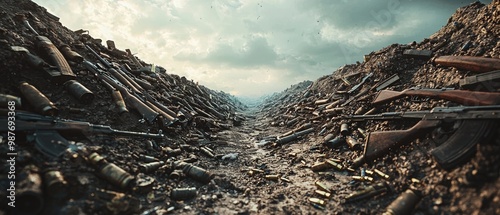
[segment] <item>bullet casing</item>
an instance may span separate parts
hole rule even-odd
[[[172,189],[170,196],[172,199],[177,200],[184,200],[191,199],[197,196],[197,191],[195,187],[191,187],[189,188],[178,188]]]
[[[315,171],[321,171],[329,168],[331,166],[325,162],[319,162],[321,163],[317,163],[312,166],[311,167],[312,170]]]
[[[344,123],[342,124],[341,125],[340,130],[340,134],[344,136],[348,135],[349,131],[348,126],[348,124]]]
[[[65,89],[74,97],[83,103],[90,103],[94,98],[95,97],[92,91],[91,91],[76,80],[69,80],[63,84]]]
[[[175,181],[179,181],[182,177],[183,176],[183,172],[179,170],[175,170],[171,172],[169,176],[169,178]]]
[[[59,49],[62,54],[67,60],[79,63],[83,62],[84,58],[79,54],[71,49],[68,45],[65,44],[61,46],[60,47]]]
[[[64,178],[60,171],[54,170],[49,171],[45,172],[44,177],[44,182],[46,190],[48,193],[48,195],[54,198],[63,198],[67,195],[68,191],[68,184],[66,180]]]
[[[331,193],[323,191],[324,190],[315,190],[315,193],[318,195],[328,199],[329,198],[331,197]]]
[[[331,192],[331,189],[324,184],[318,181],[317,182],[316,180],[315,185],[317,188],[326,192]]]
[[[372,170],[377,174],[385,179],[389,179],[390,178],[389,175],[388,175],[377,169]]]
[[[127,172],[121,168],[112,163],[107,162],[103,157],[96,153],[91,153],[88,158],[90,162],[98,167],[98,171],[104,179],[105,179],[110,182],[123,188],[127,188],[134,178],[133,176],[132,176]]]
[[[33,106],[35,111],[43,115],[48,115],[53,116],[58,115],[59,111],[55,105],[42,93],[36,88],[26,82],[21,82],[19,86],[19,91],[20,89],[21,93],[31,106]]]
[[[318,198],[311,197],[313,198],[309,198],[309,201],[312,203],[314,203],[324,207],[326,204],[326,202],[325,201]]]
[[[366,187],[364,190],[357,191],[347,196],[345,200],[347,201],[345,202],[351,202],[360,200],[372,197],[379,194],[383,193],[387,191],[387,185],[384,183],[378,183],[378,184],[371,186]]]
[[[333,148],[337,147],[342,144],[345,143],[345,139],[346,140],[343,136],[338,136],[333,139],[327,142],[326,145],[327,146],[331,148]]]
[[[277,181],[279,179],[279,175],[275,175],[277,174],[273,175],[265,175],[264,178],[268,180],[272,180]]]
[[[139,168],[140,171],[146,173],[153,171],[159,168],[165,164],[165,162],[161,161],[155,161],[157,162],[153,162],[145,164],[140,165]]]
[[[204,183],[209,183],[213,176],[211,173],[204,169],[190,164],[188,164],[183,168],[183,172],[188,176],[192,178],[197,181]]]
[[[400,215],[411,214],[414,209],[420,201],[421,197],[420,193],[409,189],[403,193],[396,198],[387,208],[385,213],[383,214],[388,215]]]
[[[361,143],[357,140],[351,136],[347,136],[345,140],[349,147],[350,148],[354,150],[357,150],[361,148]]]
[[[343,170],[344,167],[340,164],[335,162],[335,161],[329,159],[329,160],[326,161],[327,164],[337,169],[338,170]]]
[[[119,90],[112,90],[111,97],[112,95],[113,101],[114,101],[116,106],[117,106],[118,112],[120,115],[126,112],[129,112],[127,108],[124,100]]]

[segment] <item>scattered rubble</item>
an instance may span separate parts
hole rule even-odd
[[[0,157],[6,160],[0,178],[0,194],[9,197],[0,199],[0,215],[12,211],[9,202],[16,201],[16,214],[320,214],[371,214],[385,212],[389,214],[499,214],[500,137],[496,119],[471,121],[470,113],[490,118],[497,115],[498,108],[450,112],[461,119],[416,118],[396,121],[403,110],[406,115],[431,114],[437,116],[464,103],[470,106],[497,105],[498,79],[496,63],[500,56],[499,28],[500,2],[495,0],[487,6],[477,2],[459,9],[442,29],[420,43],[394,44],[365,56],[365,61],[343,66],[336,71],[313,82],[304,81],[268,98],[258,107],[247,107],[229,94],[212,90],[134,57],[129,49],[123,51],[112,41],[106,41],[106,48],[86,30],[71,31],[63,26],[56,17],[31,1],[6,0],[0,3],[0,61],[4,78],[0,80],[0,107],[4,116],[16,113],[14,139],[11,118],[2,118]],[[401,147],[395,147],[370,160],[366,149],[376,135],[390,134],[386,141],[403,134],[387,132],[416,129],[421,121],[437,123],[426,123],[425,131],[400,141]],[[440,56],[474,56],[481,61],[481,74],[472,67],[459,67],[472,63],[446,64],[451,60]],[[465,147],[463,151],[446,151],[438,155],[436,149],[448,148],[450,142]],[[372,102],[382,94],[392,98],[378,104]],[[355,116],[380,118],[384,120],[355,120]],[[458,156],[443,161],[436,159],[449,154]],[[454,92],[472,92],[456,97]],[[493,68],[487,74],[483,67]]]

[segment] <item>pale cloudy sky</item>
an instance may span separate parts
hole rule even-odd
[[[394,43],[407,43],[420,40],[429,36],[443,26],[458,7],[466,5],[474,1],[436,0],[277,0],[271,1],[255,0],[53,0],[33,0],[38,4],[45,7],[52,13],[60,17],[62,24],[73,30],[82,29],[89,30],[92,37],[115,41],[117,48],[122,49],[130,48],[140,58],[147,62],[163,66],[167,72],[184,76],[213,89],[225,91],[238,96],[253,97],[284,90],[291,85],[304,80],[315,80],[323,75],[330,74],[342,65],[362,61],[363,55]],[[492,1],[481,1],[486,4]]]

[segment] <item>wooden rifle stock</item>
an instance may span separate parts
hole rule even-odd
[[[410,142],[426,131],[437,126],[441,123],[440,120],[431,120],[423,119],[409,129],[405,130],[382,131],[369,133],[366,142],[364,152],[364,161],[371,161],[384,155],[390,150],[403,144],[406,144]]]
[[[400,92],[388,90],[384,90],[380,91],[372,102],[372,104],[377,105],[389,102],[403,97],[410,96],[420,96],[434,98],[443,99],[465,105],[495,105],[500,104],[500,93],[494,92],[469,91],[467,90],[453,90],[441,89],[443,90],[435,89],[408,89]]]
[[[441,56],[433,59],[432,62],[439,65],[455,67],[456,68],[480,73],[481,72],[487,72],[500,69],[500,59],[488,58],[481,57],[465,56]]]

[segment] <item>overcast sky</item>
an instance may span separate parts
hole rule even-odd
[[[470,4],[474,1],[438,0],[278,0],[272,1],[254,0],[91,0],[33,0],[60,18],[63,25],[73,30],[83,29],[88,30],[92,36],[104,40],[114,40],[118,49],[130,48],[140,59],[165,67],[167,72],[186,77],[215,90],[220,90],[239,96],[253,97],[280,91],[303,80],[315,80],[323,75],[330,74],[342,65],[362,61],[362,56],[394,43],[406,43],[423,40],[441,28],[458,7]],[[492,1],[481,1],[487,3]]]

